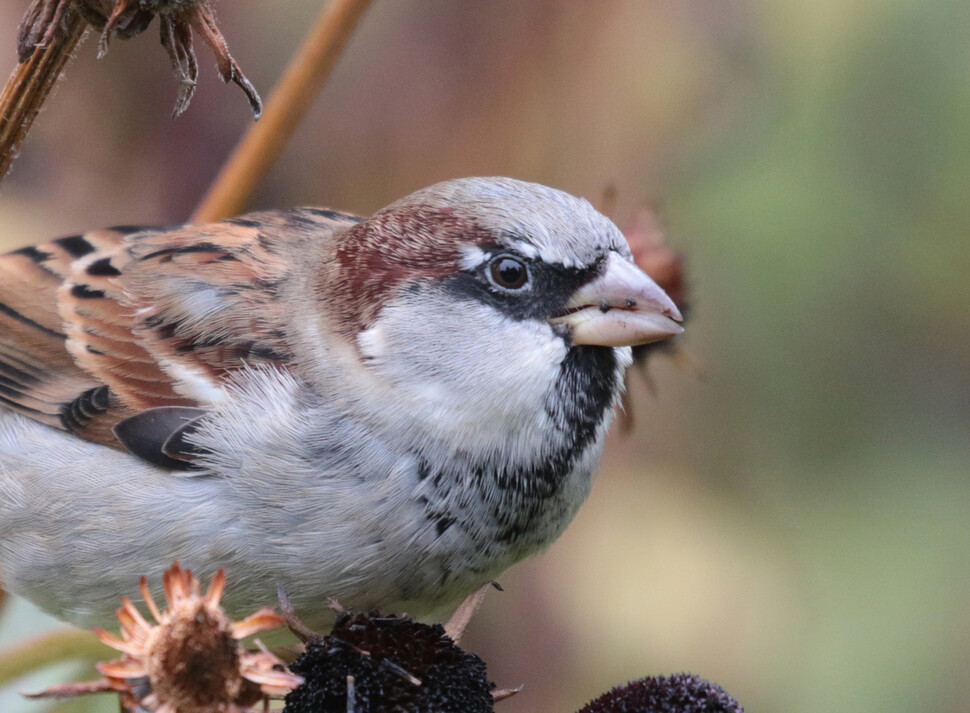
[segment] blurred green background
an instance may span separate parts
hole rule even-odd
[[[645,199],[661,206],[670,241],[686,252],[694,308],[685,343],[704,371],[703,379],[660,358],[650,364],[655,395],[640,376],[633,380],[636,427],[631,436],[614,435],[592,497],[565,536],[544,555],[520,565],[502,579],[506,592],[491,595],[465,643],[484,657],[497,684],[526,688],[498,709],[507,713],[569,713],[611,686],[642,675],[691,671],[720,683],[751,711],[887,713],[967,711],[970,643],[970,4],[957,0],[492,0],[377,0],[311,114],[251,204],[256,207],[314,203],[367,213],[425,184],[456,176],[503,174],[542,182],[597,200],[609,183],[618,187],[620,223]],[[239,89],[222,86],[202,46],[199,93],[183,118],[170,120],[176,85],[154,27],[96,61],[94,40],[85,43],[0,191],[0,245],[10,248],[106,224],[184,220],[251,119]],[[321,3],[235,1],[218,4],[220,22],[236,58],[265,97]],[[0,66],[14,67],[14,33],[26,0],[0,0]],[[5,645],[47,625],[18,602],[0,629]],[[3,711],[43,711],[47,704],[19,702],[11,690],[0,695]],[[58,711],[113,711],[108,700],[65,704]]]

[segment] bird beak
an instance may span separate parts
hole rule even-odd
[[[577,345],[622,346],[636,346],[665,339],[684,332],[678,323],[682,317],[676,305],[650,277],[628,259],[614,251],[609,254],[605,272],[599,277],[579,289],[571,296],[564,313],[549,320],[552,325],[569,325],[573,344]]]

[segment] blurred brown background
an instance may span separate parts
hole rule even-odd
[[[703,381],[661,359],[650,364],[657,395],[634,378],[636,430],[613,441],[592,497],[562,541],[503,577],[506,593],[491,595],[465,644],[485,658],[499,686],[526,685],[522,694],[498,708],[506,713],[569,713],[608,687],[642,675],[690,670],[722,684],[751,711],[889,713],[967,710],[970,650],[970,199],[970,6],[958,0],[491,0],[377,0],[310,116],[252,202],[252,207],[313,203],[367,213],[423,185],[455,176],[503,174],[546,183],[597,200],[608,183],[618,187],[620,219],[644,199],[661,204],[671,240],[688,254],[694,309],[685,343],[707,373]],[[106,224],[181,221],[188,216],[251,117],[242,93],[219,82],[210,56],[202,49],[199,93],[183,118],[170,120],[176,85],[154,27],[97,61],[94,40],[85,42],[0,191],[0,247],[13,247]],[[235,0],[218,4],[220,21],[235,56],[265,97],[321,2]],[[14,66],[14,33],[27,0],[0,0],[0,68]],[[20,602],[0,628],[5,644],[47,625]],[[10,689],[0,694],[2,711],[44,710],[44,704],[19,702]],[[108,700],[66,704],[65,711],[112,711]]]

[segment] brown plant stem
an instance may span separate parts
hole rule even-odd
[[[0,686],[46,666],[69,660],[85,660],[96,661],[112,653],[111,649],[102,644],[91,632],[72,628],[63,628],[34,637],[0,653]]]
[[[249,129],[225,164],[203,200],[191,218],[191,222],[200,223],[218,220],[237,214],[243,210],[256,185],[273,165],[331,72],[347,41],[372,0],[332,0],[321,15],[271,95],[261,119]]]
[[[0,181],[6,175],[37,115],[63,71],[75,48],[85,34],[87,23],[73,7],[66,12],[62,21],[65,30],[45,47],[37,48],[28,60],[19,64],[9,78],[0,95]]]

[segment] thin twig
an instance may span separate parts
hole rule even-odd
[[[322,13],[315,26],[290,64],[270,97],[260,121],[253,125],[237,146],[191,219],[196,224],[225,218],[238,213],[244,208],[256,185],[273,165],[331,72],[347,41],[372,0],[333,0]]]
[[[68,660],[86,660],[95,661],[111,654],[112,650],[100,642],[91,632],[72,628],[63,628],[34,637],[0,653],[0,686],[43,667]]]
[[[66,12],[62,21],[65,31],[61,33],[47,46],[37,48],[26,62],[19,64],[9,78],[0,95],[0,181],[6,175],[37,115],[86,31],[87,23],[72,7]]]

